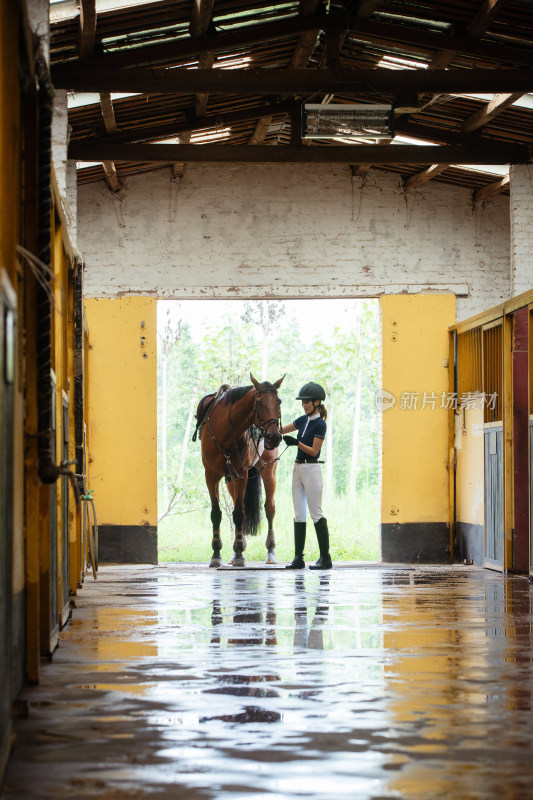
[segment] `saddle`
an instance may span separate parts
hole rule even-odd
[[[198,404],[195,416],[196,420],[196,425],[195,430],[192,436],[192,441],[195,442],[199,436],[201,437],[202,430],[209,413],[215,402],[223,393],[232,387],[224,383],[218,390],[217,392],[209,394],[201,398]]]

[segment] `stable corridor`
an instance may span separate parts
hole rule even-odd
[[[414,799],[524,799],[533,797],[533,667],[531,585],[526,577],[511,577],[474,567],[358,565],[336,568],[329,573],[291,572],[276,568],[210,570],[202,565],[163,565],[142,567],[102,566],[97,583],[87,577],[52,662],[43,667],[40,686],[24,690],[15,727],[16,743],[5,778],[3,800],[43,798],[180,798],[184,800],[274,800],[299,798]]]

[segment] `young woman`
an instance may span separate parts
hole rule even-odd
[[[301,569],[306,566],[303,557],[306,535],[306,525],[307,507],[313,521],[320,550],[320,559],[309,569],[332,569],[332,563],[329,551],[329,535],[327,521],[323,515],[321,506],[323,482],[319,458],[327,427],[326,423],[327,411],[322,402],[325,398],[325,391],[318,383],[310,382],[304,385],[296,399],[302,401],[304,414],[281,429],[285,443],[298,448],[293,472],[292,489],[294,512],[294,532],[295,554],[293,561],[287,568],[292,569]],[[287,435],[294,431],[298,432],[296,437]]]

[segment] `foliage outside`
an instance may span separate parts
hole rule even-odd
[[[324,482],[323,509],[329,523],[332,559],[339,561],[374,560],[379,559],[379,464],[378,453],[379,420],[374,401],[378,378],[378,308],[375,300],[360,300],[338,309],[349,317],[349,327],[336,325],[326,338],[313,319],[303,327],[292,308],[306,301],[264,301],[227,303],[228,312],[200,325],[187,319],[187,303],[159,302],[158,402],[158,518],[159,557],[160,561],[209,562],[211,555],[210,501],[205,484],[199,441],[191,442],[195,424],[194,416],[199,399],[225,383],[237,386],[250,385],[249,372],[258,379],[273,382],[286,373],[281,389],[283,425],[302,414],[301,404],[294,399],[302,385],[311,379],[322,384],[326,391],[328,433],[322,451]],[[276,551],[279,562],[293,559],[293,514],[290,482],[295,453],[281,444],[277,476],[275,532],[277,541]],[[232,556],[232,504],[221,480],[223,560]],[[265,516],[257,537],[248,537],[247,561],[264,561],[267,526]],[[310,562],[319,556],[312,523],[309,518],[306,557]],[[342,301],[320,301],[331,305]]]

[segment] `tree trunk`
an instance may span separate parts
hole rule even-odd
[[[186,426],[183,441],[177,479],[177,485],[180,487],[183,480],[186,458],[190,439],[190,433],[192,425],[192,421],[194,413],[196,396],[198,387],[198,377],[195,382],[194,389],[190,396],[189,407]]]
[[[362,384],[362,375],[363,365],[361,359],[361,353],[362,349],[360,345],[361,327],[361,310],[359,305],[356,305],[355,310],[356,317],[354,327],[354,336],[356,340],[356,363],[355,367],[356,379],[352,439],[352,446],[350,470],[349,485],[349,509],[352,516],[355,514],[356,498],[356,485],[358,466],[357,460],[360,423],[360,415]]]
[[[362,377],[361,364],[357,371],[356,390],[355,395],[353,423],[352,446],[349,487],[349,507],[352,517],[355,513],[356,497],[356,485],[358,466],[357,455],[358,457],[358,447],[360,420],[361,394],[362,384]]]
[[[260,380],[264,381],[268,379],[268,342],[269,330],[268,307],[266,301],[261,301],[263,306],[262,311],[262,372]]]
[[[165,511],[168,507],[169,500],[168,487],[168,480],[167,469],[168,465],[167,456],[167,357],[163,347],[163,352],[161,361],[162,379],[161,414],[161,458],[163,489],[163,504]]]

